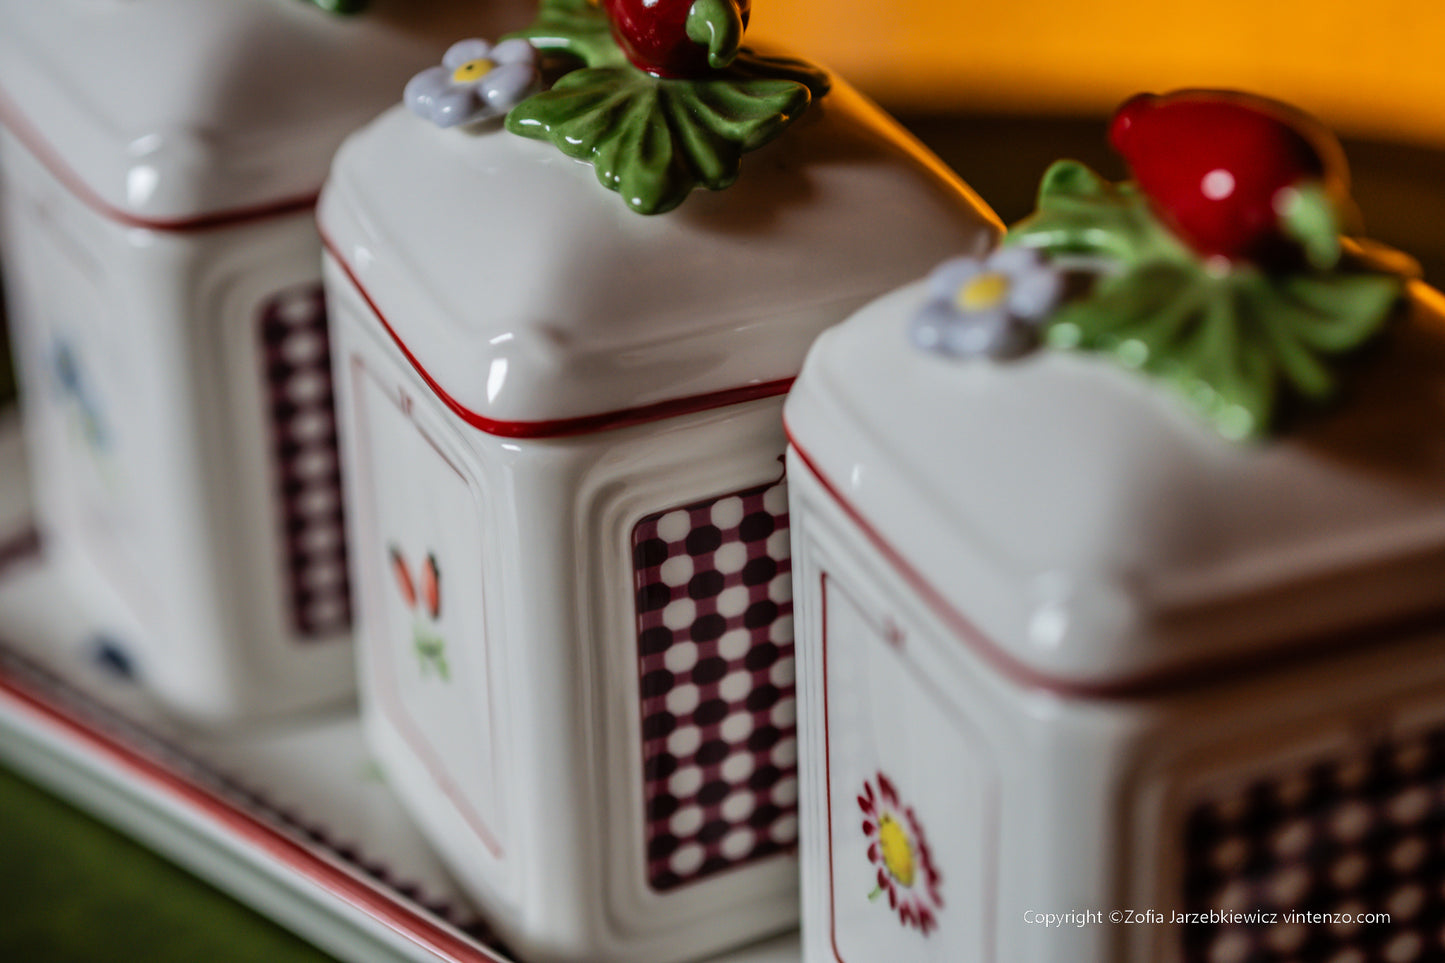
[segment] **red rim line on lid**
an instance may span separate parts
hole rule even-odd
[[[306,212],[314,209],[319,196],[319,188],[304,195],[242,207],[168,218],[142,216],[113,205],[102,197],[72,168],[4,91],[0,89],[0,126],[6,127],[48,173],[80,202],[102,217],[125,226],[172,233],[193,233]]]
[[[1181,663],[1146,667],[1108,679],[1075,679],[1035,667],[1006,650],[972,622],[871,523],[818,466],[784,420],[790,446],[802,464],[875,549],[961,643],[1000,674],[1022,686],[1047,691],[1066,698],[1116,700],[1157,696],[1198,689],[1259,673],[1278,670],[1308,658],[1320,658],[1376,645],[1385,646],[1425,631],[1437,629],[1445,617],[1445,610],[1436,608],[1364,625],[1285,639],[1260,651],[1197,656]]]
[[[503,420],[490,418],[471,410],[447,392],[427,370],[402,339],[375,302],[337,245],[323,228],[320,233],[325,247],[407,361],[435,396],[468,425],[485,433],[501,437],[531,439],[577,436],[643,424],[787,394],[796,379],[792,377],[660,401],[644,405],[589,415],[533,421]]]

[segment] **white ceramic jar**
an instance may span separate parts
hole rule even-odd
[[[819,338],[786,405],[797,640],[805,958],[810,963],[869,963],[879,960],[1063,963],[1204,963],[1219,960],[1435,958],[1443,896],[1438,841],[1445,777],[1445,471],[1441,375],[1445,368],[1445,298],[1417,285],[1411,317],[1371,350],[1339,409],[1273,441],[1228,442],[1163,387],[1103,357],[1050,350],[1006,362],[948,359],[915,348],[908,327],[929,295],[921,282],[884,297]],[[1287,912],[1392,913],[1391,923],[1287,924]],[[1173,922],[1172,913],[1279,913],[1277,925]]]
[[[467,4],[379,2],[355,17],[335,16],[301,0],[2,0],[0,6],[0,134],[7,286],[19,352],[39,518],[48,552],[74,569],[84,596],[110,598],[117,613],[113,633],[142,678],[169,706],[195,719],[216,722],[307,707],[344,698],[353,691],[350,609],[314,201],[335,148],[346,134],[395,100],[400,85],[476,18]]]
[[[525,959],[644,963],[697,958],[796,922],[796,794],[789,560],[780,404],[814,335],[955,247],[988,244],[997,222],[967,189],[892,122],[841,84],[776,141],[744,159],[741,180],[722,193],[696,192],[674,212],[644,218],[599,186],[593,168],[495,126],[444,131],[397,108],[349,140],[339,153],[321,205],[355,582],[358,586],[364,726],[393,786],[508,943]]]

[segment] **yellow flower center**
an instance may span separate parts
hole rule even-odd
[[[911,842],[906,831],[899,822],[890,815],[884,815],[879,822],[878,836],[885,864],[892,877],[905,887],[911,887],[915,876],[914,859]]]
[[[971,279],[960,288],[954,300],[959,308],[966,311],[973,311],[995,307],[1007,296],[1011,286],[1009,276],[996,272],[986,272],[978,275]]]
[[[456,68],[452,75],[452,82],[457,83],[466,83],[473,82],[487,75],[496,65],[492,60],[485,58],[478,58],[469,61]]]

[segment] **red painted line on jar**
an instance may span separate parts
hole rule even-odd
[[[1318,657],[1370,645],[1377,646],[1427,628],[1438,628],[1445,613],[1437,609],[1375,624],[1291,639],[1262,652],[1231,657],[1203,658],[1097,681],[1072,679],[1045,672],[1008,653],[961,612],[891,544],[819,469],[785,421],[785,428],[791,447],[802,463],[870,543],[943,624],[976,655],[1002,675],[1025,687],[1049,691],[1063,697],[1089,699],[1125,699],[1156,696],[1214,685],[1230,679],[1280,668],[1306,657]]]
[[[125,226],[172,233],[195,233],[312,211],[319,197],[319,189],[301,195],[253,205],[177,217],[150,217],[137,214],[114,205],[103,198],[75,171],[6,94],[0,90],[0,126],[6,127],[52,177],[80,202],[102,217]]]
[[[375,302],[328,234],[322,229],[321,234],[324,246],[409,364],[437,398],[468,425],[485,433],[501,437],[531,439],[575,436],[634,426],[783,395],[789,391],[796,378],[791,377],[695,395],[669,399],[645,405],[589,415],[533,421],[502,420],[486,417],[471,410],[446,391],[427,370],[402,339]]]

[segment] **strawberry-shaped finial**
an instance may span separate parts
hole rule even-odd
[[[729,65],[737,54],[750,12],[750,0],[601,0],[611,21],[613,36],[634,66],[656,76],[666,78],[696,78]]]
[[[1110,143],[1127,160],[1136,182],[1162,221],[1202,256],[1249,262],[1268,269],[1292,268],[1305,261],[1322,270],[1338,261],[1340,224],[1348,208],[1348,175],[1342,148],[1330,132],[1311,117],[1270,99],[1231,92],[1196,90],[1160,96],[1145,94],[1134,97],[1119,108],[1111,124]]]
[[[799,60],[761,55],[741,46],[751,0],[540,0],[537,21],[511,36],[581,64],[560,77],[549,89],[529,97],[508,111],[505,125],[512,133],[549,142],[570,157],[592,163],[602,186],[618,193],[635,212],[654,215],[674,209],[698,187],[723,191],[739,178],[742,156],[774,140],[829,89],[827,72]]]

